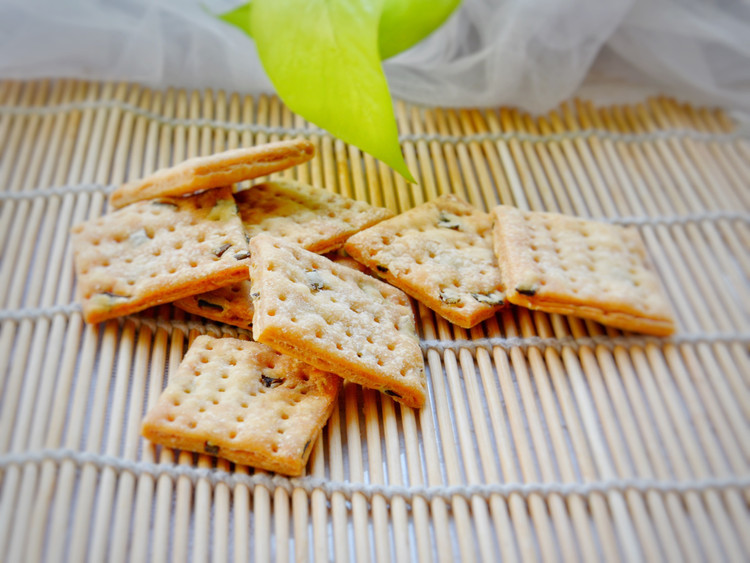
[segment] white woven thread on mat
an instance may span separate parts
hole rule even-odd
[[[119,474],[128,472],[136,476],[148,475],[154,478],[166,475],[174,479],[187,476],[195,485],[199,480],[207,480],[214,486],[222,482],[230,487],[242,484],[250,488],[260,485],[272,490],[280,487],[290,493],[300,488],[310,495],[314,490],[322,490],[329,499],[333,493],[341,493],[348,499],[359,493],[369,500],[376,495],[389,499],[399,497],[409,500],[419,496],[427,499],[440,498],[448,500],[457,495],[467,498],[479,496],[486,499],[494,495],[506,497],[516,493],[525,496],[533,494],[544,496],[557,495],[569,496],[573,495],[586,496],[596,493],[621,492],[628,490],[636,490],[643,493],[650,491],[670,493],[702,492],[707,490],[733,488],[744,489],[750,487],[750,475],[743,475],[687,481],[664,481],[645,479],[620,479],[583,483],[493,483],[449,486],[402,486],[330,481],[310,476],[295,478],[289,478],[277,475],[233,473],[211,468],[199,468],[188,465],[171,465],[121,459],[113,456],[61,449],[7,454],[0,456],[0,469],[13,465],[72,462],[77,466],[92,465],[100,469],[113,469]]]
[[[709,211],[679,215],[640,217],[627,217],[599,218],[599,220],[622,225],[633,225],[637,226],[654,225],[679,225],[691,223],[710,222],[716,222],[721,220],[740,221],[750,224],[750,213],[730,210],[721,210],[717,211]],[[7,200],[23,200],[41,197],[61,196],[70,193],[90,193],[101,192],[108,194],[118,187],[114,185],[86,184],[79,185],[68,185],[46,188],[39,188],[18,192],[0,192],[0,201]]]
[[[701,213],[694,213],[676,216],[631,217],[609,218],[596,218],[599,220],[621,225],[647,226],[665,225],[663,226],[682,225],[691,223],[710,222],[716,222],[720,220],[741,221],[750,224],[750,213],[733,211],[723,211],[708,211]]]
[[[7,200],[27,200],[42,197],[63,196],[67,194],[88,193],[94,193],[101,192],[107,194],[111,193],[118,186],[112,185],[88,184],[82,184],[78,185],[66,185],[48,188],[39,188],[32,190],[17,192],[6,192],[0,193],[0,201]]]
[[[213,323],[207,320],[164,320],[164,319],[132,315],[113,319],[122,323],[129,320],[137,325],[146,325],[153,331],[160,328],[170,332],[175,329],[179,329],[186,333],[194,330],[204,334],[210,332],[235,336],[242,334],[250,336],[252,331],[233,326],[219,323]],[[26,308],[14,310],[0,310],[0,322],[9,321],[19,322],[25,320],[33,320],[39,318],[51,319],[57,315],[69,316],[75,313],[79,313],[83,310],[77,302],[65,305],[59,305],[43,308]]]
[[[531,347],[542,348],[553,348],[559,351],[564,347],[571,348],[605,346],[611,349],[618,347],[643,347],[650,344],[656,346],[706,343],[741,344],[750,344],[750,333],[705,333],[677,334],[667,338],[633,335],[614,337],[607,336],[550,338],[535,337],[516,337],[510,338],[500,337],[445,341],[433,339],[420,341],[420,346],[424,353],[430,350],[440,351],[499,347],[508,350],[515,348],[527,349]],[[154,332],[159,327],[169,332],[174,329],[179,329],[186,333],[193,330],[203,334],[211,332],[233,336],[243,335],[251,337],[250,330],[205,320],[169,320],[133,315],[114,319],[122,323],[128,321],[147,326]],[[52,319],[56,315],[69,316],[82,310],[78,303],[42,308],[25,308],[13,310],[0,310],[0,322],[31,320],[42,318]]]
[[[742,333],[696,333],[692,334],[677,334],[667,338],[652,337],[639,335],[612,337],[604,335],[589,337],[567,337],[559,338],[523,337],[506,338],[500,337],[450,341],[434,340],[423,340],[419,342],[423,351],[434,350],[438,351],[467,349],[472,350],[483,348],[487,349],[497,347],[507,350],[518,348],[525,350],[532,347],[539,348],[552,348],[560,352],[563,348],[574,348],[604,346],[610,349],[617,347],[644,347],[648,345],[663,346],[669,344],[673,345],[690,344],[694,345],[702,343],[709,344],[721,343],[726,344],[750,344],[750,334]]]
[[[588,129],[547,134],[533,134],[521,132],[491,132],[468,135],[418,134],[403,134],[399,136],[400,142],[435,141],[445,143],[464,143],[502,140],[507,141],[514,139],[521,141],[540,142],[556,142],[593,137],[625,142],[641,142],[677,138],[688,138],[700,141],[713,142],[729,142],[743,138],[750,138],[750,128],[743,123],[730,133],[711,134],[689,129],[678,129],[635,134],[625,134],[596,129]],[[119,109],[169,126],[208,127],[232,131],[296,136],[323,135],[330,136],[327,132],[314,126],[306,128],[294,128],[274,127],[248,123],[234,123],[220,120],[206,119],[189,119],[169,118],[123,101],[113,100],[95,100],[40,107],[20,107],[0,104],[0,115],[45,115],[90,109]]]
[[[51,319],[57,315],[69,316],[77,312],[81,312],[81,306],[77,303],[69,303],[71,304],[57,305],[41,308],[23,308],[11,310],[0,310],[0,322],[11,321],[19,322],[25,320],[34,320],[38,318],[44,318]]]

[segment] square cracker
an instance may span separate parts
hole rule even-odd
[[[142,426],[142,434],[153,442],[174,448],[220,456],[231,461],[289,475],[298,475],[303,472],[316,438],[332,412],[341,381],[338,377],[281,354],[260,343],[229,338],[219,338],[203,335],[196,338],[154,407],[147,413]]]
[[[226,186],[242,181],[263,176],[310,160],[314,155],[314,146],[309,140],[300,138],[226,151],[207,156],[193,158],[169,168],[159,170],[145,178],[122,185],[110,195],[110,205],[114,208],[120,208],[139,200],[188,195],[199,191]]]
[[[468,329],[495,314],[504,304],[504,286],[492,247],[492,224],[489,214],[484,213],[450,193],[423,204],[354,235],[345,244],[345,251],[385,279],[451,322]]]
[[[675,329],[672,315],[656,274],[648,268],[646,250],[637,229],[552,213],[522,211],[511,206],[498,206],[492,212],[495,222],[493,233],[494,246],[507,288],[507,299],[512,303],[541,311],[579,316],[623,329],[658,335],[670,335]]]
[[[79,294],[86,321],[92,323],[142,310],[149,307],[247,279],[248,273],[248,258],[247,243],[230,188],[221,188],[190,197],[143,201],[74,227],[72,240]]]
[[[413,312],[408,297],[398,289],[349,267],[336,264],[324,257],[307,251],[291,243],[262,234],[250,240],[251,262],[250,275],[255,306],[253,329],[254,339],[356,383],[383,391],[409,407],[421,407],[425,400],[426,384],[423,359],[416,334]]]
[[[238,192],[235,197],[247,235],[252,237],[263,232],[298,244],[305,249],[321,254],[340,248],[351,235],[392,216],[392,211],[332,193],[325,189],[290,181],[277,181],[254,185],[249,189]]]

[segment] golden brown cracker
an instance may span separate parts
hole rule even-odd
[[[169,447],[219,456],[234,462],[289,475],[300,475],[304,469],[318,434],[330,416],[341,382],[340,378],[275,351],[263,344],[231,338],[219,338],[203,335],[196,338],[154,407],[147,413],[142,426],[142,434],[149,440]]]
[[[622,329],[658,335],[670,335],[675,329],[672,313],[657,276],[648,266],[646,250],[637,229],[553,213],[527,212],[508,206],[498,206],[492,212],[494,220],[494,246],[507,288],[506,295],[509,302],[545,312],[568,314],[590,319]]]
[[[229,188],[221,188],[185,198],[166,198],[141,202],[73,227],[73,248],[79,295],[86,321],[92,323],[142,310],[148,307],[217,288],[246,279],[248,275],[248,251],[244,232]]]
[[[195,157],[169,168],[159,170],[145,178],[122,185],[110,195],[110,205],[114,208],[120,208],[139,200],[188,195],[199,191],[226,186],[249,179],[256,178],[306,162],[314,156],[314,145],[307,139],[299,138],[221,152],[207,156]]]
[[[251,262],[250,274],[255,308],[253,327],[253,339],[356,383],[383,391],[407,406],[420,407],[425,403],[426,385],[423,359],[416,334],[414,316],[408,297],[398,289],[346,266],[342,266],[291,243],[262,234],[250,240]]]
[[[386,220],[351,237],[344,246],[346,252],[386,280],[420,301],[443,317],[464,328],[469,328],[490,317],[504,305],[504,286],[492,247],[492,223],[489,216],[453,195],[445,195]]]
[[[336,194],[324,189],[292,181],[276,181],[256,185],[235,195],[240,215],[249,237],[265,233],[293,242],[308,250],[321,254],[340,248],[351,235],[394,215],[390,210],[374,206]]]

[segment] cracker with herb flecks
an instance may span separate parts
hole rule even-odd
[[[425,402],[426,384],[423,359],[416,333],[413,312],[408,297],[398,289],[349,267],[336,264],[324,257],[307,251],[296,245],[261,233],[250,241],[251,261],[250,274],[255,310],[253,325],[253,339],[356,383],[382,391],[407,406],[420,407]]]
[[[468,329],[495,314],[504,304],[504,287],[492,247],[492,224],[489,214],[482,212],[454,195],[444,195],[367,229],[351,237],[344,246],[346,252],[385,279],[453,323]]]
[[[392,216],[392,211],[332,193],[325,189],[290,181],[277,181],[256,185],[235,194],[239,212],[249,237],[264,233],[293,242],[310,251],[321,254],[340,248],[351,235]]]
[[[545,312],[567,314],[590,319],[622,329],[658,335],[670,335],[675,329],[670,308],[656,275],[648,266],[646,250],[638,231],[633,228],[552,213],[522,211],[511,206],[498,206],[492,212],[494,220],[494,246],[507,288],[506,295],[509,302]]]
[[[249,179],[256,178],[306,162],[314,156],[314,146],[309,140],[300,138],[282,141],[244,148],[235,149],[206,156],[195,157],[169,168],[159,170],[145,178],[122,185],[110,195],[110,205],[114,208],[120,208],[139,200],[188,195],[204,190],[226,186]]]
[[[249,257],[245,235],[229,188],[220,188],[189,197],[143,201],[73,227],[72,241],[79,294],[86,321],[92,323],[135,312],[157,305],[247,279]]]
[[[142,433],[148,440],[170,447],[219,456],[234,462],[294,476],[302,474],[318,435],[331,414],[341,382],[340,378],[275,351],[260,343],[230,338],[219,338],[203,335],[196,338],[155,405],[147,414],[142,425]]]

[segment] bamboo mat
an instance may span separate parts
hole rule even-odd
[[[64,81],[0,82],[0,560],[193,561],[215,560],[416,561],[750,560],[750,254],[750,144],[724,113],[657,98],[632,107],[601,107],[579,100],[539,118],[510,110],[446,110],[396,106],[405,158],[421,184],[409,185],[380,163],[303,122],[273,98],[254,99],[212,92],[155,91],[133,85]],[[386,396],[348,384],[316,447],[304,478],[291,480],[203,456],[153,447],[139,437],[139,422],[197,333],[236,334],[241,331],[187,316],[169,306],[95,326],[84,325],[75,298],[68,232],[73,224],[105,212],[108,187],[196,155],[303,133],[314,139],[319,156],[284,175],[399,211],[452,191],[486,210],[499,203],[633,224],[639,229],[675,308],[680,330],[672,339],[644,338],[573,318],[511,309],[469,331],[453,326],[420,306],[417,320],[429,378],[429,404],[419,412],[400,407]]]

